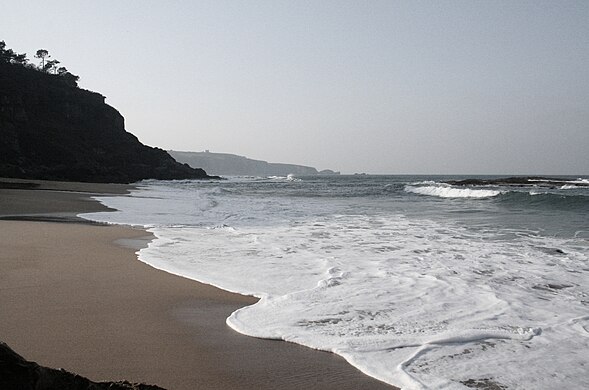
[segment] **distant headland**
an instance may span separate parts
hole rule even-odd
[[[266,161],[250,159],[246,157],[233,154],[223,153],[214,153],[209,151],[199,152],[191,152],[168,150],[168,153],[178,161],[182,163],[186,163],[192,167],[200,167],[211,174],[218,175],[257,176],[285,176],[290,174],[299,175],[337,175],[341,172],[326,170],[319,171],[313,167],[300,165],[279,163],[271,163]]]
[[[144,145],[132,134],[125,130],[123,116],[114,108],[105,103],[105,97],[98,93],[78,88],[79,77],[71,73],[56,60],[51,58],[47,50],[39,49],[34,57],[39,59],[39,65],[30,64],[25,54],[19,54],[7,48],[4,41],[0,41],[0,177],[90,182],[130,183],[145,179],[211,179],[203,169],[194,168],[179,163],[163,150]]]

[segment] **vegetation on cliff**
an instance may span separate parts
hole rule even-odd
[[[11,64],[50,74],[58,75],[62,81],[72,86],[78,87],[79,76],[71,74],[64,66],[58,67],[59,61],[55,59],[49,60],[51,57],[47,49],[40,49],[36,51],[35,58],[40,59],[40,64],[37,66],[29,62],[29,60],[26,56],[26,53],[18,54],[11,49],[6,47],[5,41],[0,41],[0,63]]]
[[[29,64],[25,55],[6,48],[4,41],[0,41],[0,176],[33,179],[97,182],[129,183],[149,178],[158,179],[189,179],[210,178],[204,170],[192,168],[185,164],[180,164],[162,149],[146,146],[124,128],[124,119],[117,110],[105,103],[105,97],[97,93],[77,88],[78,76],[73,75],[63,67],[57,67],[59,61],[49,59],[48,51],[40,49],[35,56],[41,60],[40,66]]]

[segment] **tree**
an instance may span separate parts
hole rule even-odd
[[[29,64],[25,54],[20,54],[16,53],[11,49],[6,48],[6,43],[2,39],[0,42],[0,63],[7,63],[19,65],[29,69],[32,69],[46,73],[51,73],[60,77],[66,84],[74,87],[78,87],[79,76],[72,74],[64,67],[58,67],[59,61],[55,59],[47,60],[51,57],[46,49],[38,49],[34,57],[41,60],[39,65]]]
[[[50,60],[46,62],[42,70],[48,73],[53,70],[53,73],[56,74],[57,72],[57,64],[61,63],[60,62],[60,61],[53,59],[55,60]]]
[[[12,52],[12,50],[10,49],[5,49],[6,46],[5,41],[0,41],[0,62],[9,62],[10,60],[10,52]]]
[[[28,60],[26,57],[26,53],[20,54],[18,54],[14,53],[14,55],[11,61],[12,63],[21,65],[25,65],[28,61]]]
[[[5,41],[0,41],[0,62],[10,63],[22,65],[25,65],[27,61],[26,54],[19,54],[15,53],[12,49],[6,49]]]
[[[37,58],[41,59],[41,64],[40,69],[43,71],[45,71],[45,58],[49,58],[50,56],[47,50],[45,49],[40,49],[36,51],[35,58]]]

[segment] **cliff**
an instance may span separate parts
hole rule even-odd
[[[185,164],[178,163],[162,149],[146,146],[124,128],[124,119],[117,110],[105,103],[105,97],[97,93],[77,88],[62,77],[6,62],[0,62],[0,177],[91,182],[129,183],[149,178],[158,179],[190,179],[209,178],[204,170],[192,168]]]
[[[338,174],[337,172],[329,171],[318,172],[316,168],[300,165],[277,163],[271,163],[260,160],[255,160],[236,155],[223,153],[199,152],[189,152],[173,151],[171,150],[167,152],[178,161],[185,163],[193,167],[198,166],[204,168],[207,172],[218,175],[259,176],[285,176],[289,174],[301,175],[334,174]]]

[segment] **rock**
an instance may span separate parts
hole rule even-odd
[[[454,180],[444,181],[448,184],[458,186],[477,186],[490,185],[513,186],[531,186],[555,188],[565,185],[572,185],[571,179],[559,178],[538,177],[532,176],[527,176],[525,177],[512,177],[492,179],[476,179]],[[580,187],[584,187],[589,186],[589,183],[579,182],[575,182],[574,185]]]
[[[93,382],[83,377],[69,372],[62,369],[61,370],[43,367],[34,362],[29,362],[12,350],[7,344],[0,342],[0,389],[7,390],[100,390],[165,390],[157,386],[151,385],[132,383],[126,381],[116,382]]]

